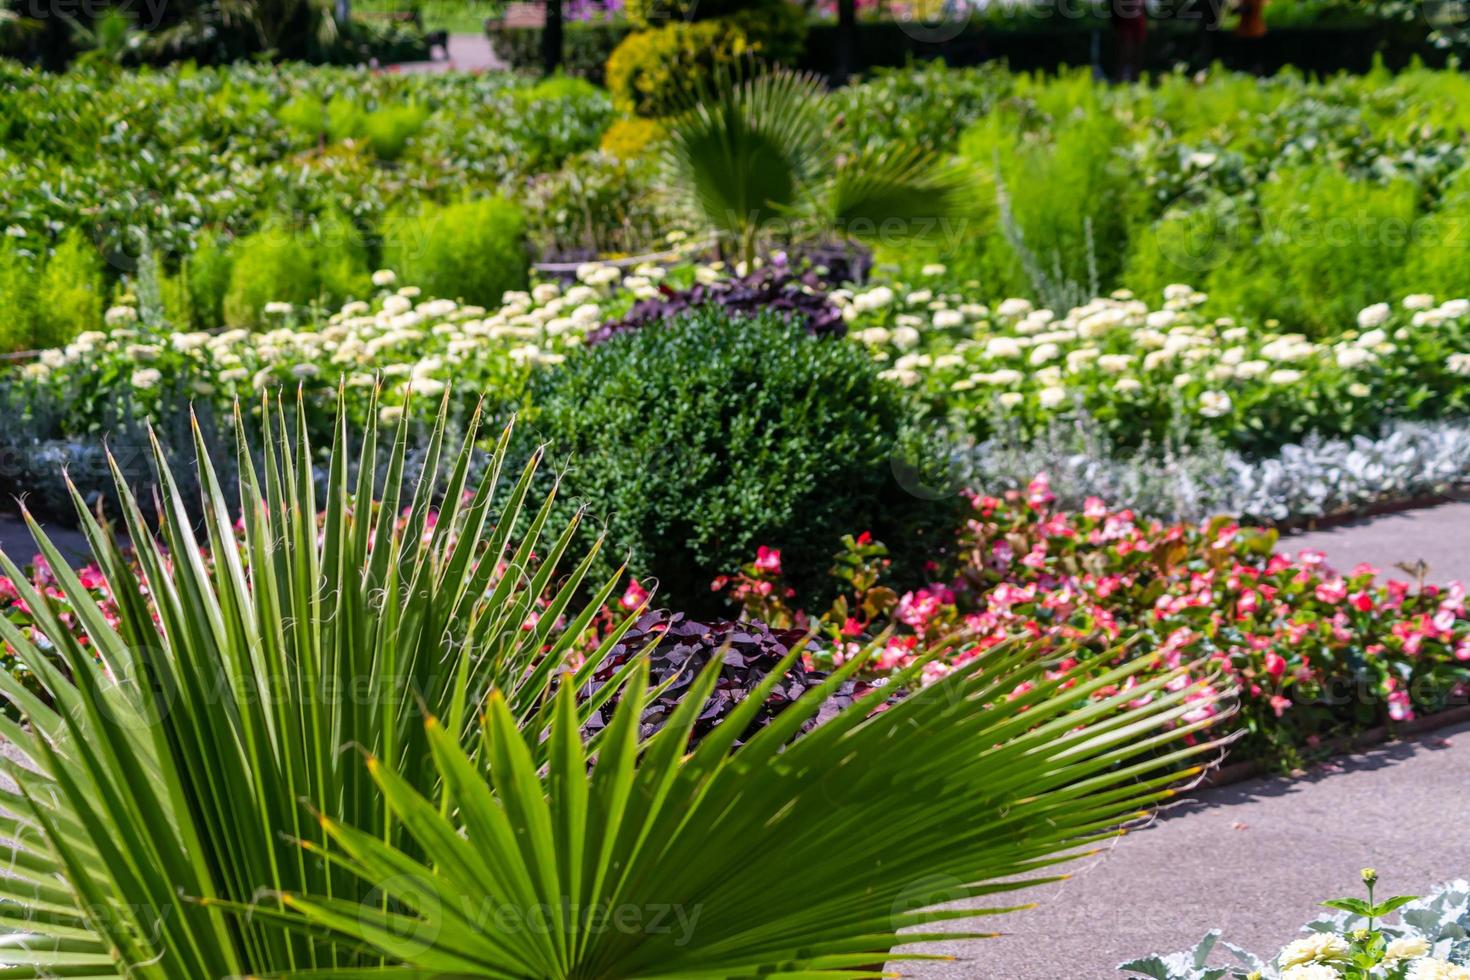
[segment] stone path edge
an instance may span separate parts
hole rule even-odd
[[[1470,703],[1444,710],[1393,725],[1378,726],[1355,734],[1337,737],[1325,743],[1326,751],[1321,757],[1313,760],[1315,764],[1387,743],[1470,722]],[[1271,772],[1266,762],[1258,758],[1223,765],[1210,770],[1192,787],[1190,791],[1221,788],[1261,776],[1282,775]]]

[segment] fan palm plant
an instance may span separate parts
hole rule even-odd
[[[883,961],[931,958],[891,949],[935,937],[932,923],[1017,908],[934,908],[937,904],[1005,893],[1059,878],[1030,876],[1087,852],[1171,791],[1179,763],[1211,747],[1204,744],[1170,746],[1210,723],[1184,720],[1198,691],[1168,693],[1172,674],[1090,703],[1088,697],[1118,685],[1141,668],[1137,662],[1098,677],[1080,669],[1049,680],[1025,644],[998,646],[932,686],[881,711],[885,694],[878,690],[798,739],[795,734],[862,659],[851,662],[738,749],[731,747],[782,677],[779,669],[690,753],[689,735],[719,675],[718,663],[705,670],[662,730],[641,747],[636,742],[645,678],[631,681],[590,767],[570,689],[559,692],[546,766],[537,766],[541,734],[521,727],[505,699],[492,694],[484,718],[478,760],[432,717],[426,730],[442,783],[440,794],[426,797],[405,773],[371,758],[367,764],[394,817],[412,828],[413,854],[357,828],[328,824],[336,852],[316,851],[381,889],[372,907],[328,896],[284,896],[299,929],[313,926],[381,951],[385,977],[587,978],[879,977]]]
[[[730,73],[719,74],[711,88],[692,95],[685,110],[668,121],[663,155],[670,187],[687,199],[695,216],[749,264],[762,241],[779,223],[793,229],[806,225],[815,234],[848,237],[926,237],[936,231],[943,220],[962,211],[969,198],[970,176],[961,168],[926,150],[913,148],[871,149],[844,152],[833,134],[832,123],[837,114],[818,76],[777,68],[745,79]]]
[[[999,646],[885,710],[880,691],[797,738],[802,725],[863,661],[859,657],[736,749],[747,722],[782,679],[779,669],[725,722],[691,749],[689,734],[718,678],[719,657],[656,736],[639,745],[638,725],[648,694],[645,662],[636,658],[590,699],[586,682],[632,620],[618,623],[577,668],[569,654],[618,579],[587,587],[588,557],[557,577],[576,524],[547,534],[551,503],[527,501],[537,460],[501,485],[507,429],[484,476],[471,479],[474,422],[457,454],[445,451],[444,408],[428,442],[422,476],[405,487],[406,423],[396,430],[382,482],[377,481],[378,433],[369,427],[350,466],[350,436],[339,416],[319,504],[305,424],[267,404],[256,458],[239,424],[241,527],[236,531],[202,436],[197,438],[203,517],[197,532],[162,451],[155,445],[162,516],[156,533],[116,473],[141,582],[110,533],[77,504],[91,547],[115,595],[115,615],[99,606],[38,527],[32,529],[57,578],[55,594],[28,586],[11,558],[0,560],[40,625],[24,634],[0,617],[0,634],[43,692],[0,672],[0,689],[26,720],[0,722],[11,751],[0,801],[5,873],[0,876],[0,975],[202,979],[240,976],[585,978],[869,975],[903,929],[972,912],[926,911],[938,901],[1012,891],[1015,876],[1044,869],[1094,845],[1169,791],[1183,763],[1212,747],[1196,740],[1198,689],[1167,674],[1114,694],[1147,663],[1137,659],[1097,676],[1081,668],[1053,677],[1024,643]],[[585,719],[622,691],[610,725],[589,737]],[[917,666],[891,689],[917,687]]]
[[[8,672],[0,672],[0,689],[25,718],[25,726],[0,717],[0,734],[21,758],[5,766],[16,788],[0,791],[0,829],[8,841],[0,897],[10,935],[0,947],[1,974],[33,968],[58,976],[125,974],[195,980],[352,962],[352,956],[258,920],[233,920],[214,903],[249,900],[262,888],[346,896],[366,894],[358,880],[295,846],[325,833],[299,805],[302,799],[391,843],[405,838],[349,746],[358,746],[408,772],[423,793],[435,783],[421,713],[431,711],[456,730],[469,730],[487,692],[496,690],[522,724],[543,728],[544,693],[618,579],[603,582],[579,603],[589,559],[556,576],[581,514],[554,535],[548,525],[552,500],[527,504],[537,458],[514,480],[500,480],[509,427],[501,434],[493,462],[476,482],[469,478],[478,414],[458,454],[444,451],[447,400],[428,441],[421,475],[411,488],[404,477],[409,424],[399,425],[379,484],[377,432],[364,432],[352,478],[346,425],[339,415],[320,514],[304,411],[298,404],[294,437],[284,408],[266,406],[258,463],[239,427],[241,524],[238,536],[203,439],[195,426],[204,518],[197,532],[158,442],[154,442],[162,517],[155,534],[115,466],[114,474],[141,581],[114,540],[77,499],[78,515],[117,604],[112,622],[33,521],[33,533],[57,580],[59,599],[28,585],[13,559],[0,553],[0,564],[36,616],[40,635],[25,635],[0,616],[0,635],[45,693],[44,699]],[[610,630],[606,650],[626,628]]]

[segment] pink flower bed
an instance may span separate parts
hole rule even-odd
[[[768,547],[738,573],[713,582],[751,616],[781,627],[815,625],[823,641],[815,667],[842,662],[867,639],[892,631],[872,668],[880,673],[909,666],[920,652],[947,641],[951,651],[925,669],[931,680],[1011,636],[1032,637],[1060,672],[1089,659],[1103,666],[1144,653],[1161,652],[1160,668],[1190,665],[1194,674],[1216,673],[1238,691],[1246,743],[1235,751],[1293,761],[1325,738],[1430,713],[1470,700],[1470,627],[1462,585],[1376,580],[1378,570],[1366,565],[1340,575],[1317,552],[1277,553],[1277,534],[1219,518],[1200,525],[1164,525],[1090,499],[1081,513],[1056,510],[1045,477],[1038,477],[1024,493],[972,497],[972,508],[951,550],[930,562],[931,581],[919,585],[889,583],[885,548],[865,535],[847,538],[833,568],[843,593],[825,612],[807,611],[782,580],[779,551]],[[1221,709],[1207,693],[1197,708],[1200,717]]]

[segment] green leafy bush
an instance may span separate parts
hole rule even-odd
[[[365,115],[360,123],[360,132],[379,160],[396,161],[402,156],[408,143],[423,127],[429,116],[428,110],[418,104],[408,104],[383,107]]]
[[[35,267],[31,257],[18,240],[3,236],[0,240],[0,302],[4,305],[5,315],[0,318],[0,352],[29,349],[34,341],[35,323]]]
[[[102,259],[92,241],[78,229],[73,229],[64,235],[47,262],[36,285],[35,328],[32,342],[40,346],[56,346],[64,343],[80,332],[101,328],[106,293]]]
[[[264,309],[267,303],[282,302],[300,307],[315,302],[332,305],[352,297],[366,295],[370,290],[368,253],[359,232],[344,216],[330,213],[304,231],[273,225],[236,242],[230,257],[229,284],[221,303],[225,323],[233,327],[258,328],[268,323]]]
[[[1392,292],[1396,270],[1402,263],[1415,221],[1419,187],[1411,180],[1396,179],[1380,184],[1354,179],[1340,171],[1319,167],[1302,167],[1285,172],[1260,188],[1259,231],[1251,246],[1210,272],[1207,289],[1217,312],[1257,320],[1274,317],[1317,335],[1331,334],[1352,324],[1358,311]]]
[[[950,512],[950,499],[926,500],[905,491],[894,476],[894,459],[906,442],[912,415],[901,390],[878,377],[876,367],[857,344],[817,338],[771,314],[745,320],[708,309],[589,348],[544,377],[534,397],[536,426],[555,457],[575,460],[566,480],[571,496],[594,500],[607,518],[612,555],[630,554],[633,570],[657,575],[674,607],[694,610],[711,603],[708,582],[765,543],[785,547],[793,579],[816,589],[830,584],[825,574],[833,542],[852,529],[891,529],[888,539],[918,546],[930,519]]]
[[[383,264],[398,273],[401,281],[421,287],[427,295],[489,305],[498,304],[505,291],[526,288],[528,270],[525,217],[520,208],[503,198],[494,197],[443,206],[426,206],[418,210],[391,215],[383,231]]]
[[[796,59],[806,29],[800,9],[782,0],[766,0],[731,16],[696,21],[676,20],[627,36],[612,53],[607,64],[607,85],[619,110],[646,117],[664,117],[682,110],[700,89],[709,87],[718,74],[733,72],[753,60],[786,64]]]
[[[1034,295],[1050,305],[1063,306],[1095,294],[1101,286],[1114,282],[1121,268],[1128,231],[1129,170],[1118,151],[1128,132],[1087,78],[1085,88],[1064,77],[1039,92],[1038,115],[1028,117],[1012,112],[996,112],[970,130],[961,141],[961,153],[982,173],[977,231],[966,251],[951,262],[957,274],[981,281],[993,295]]]
[[[1470,167],[1460,171],[1447,187],[1439,208],[1418,223],[1395,280],[1396,292],[1403,294],[1428,293],[1443,297],[1460,297],[1470,295]]]

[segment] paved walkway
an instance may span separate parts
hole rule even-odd
[[[1421,560],[1428,566],[1428,581],[1442,582],[1457,579],[1470,585],[1470,502],[1454,502],[1433,507],[1388,514],[1322,531],[1291,535],[1282,540],[1280,547],[1294,551],[1304,548],[1320,549],[1338,571],[1347,572],[1358,562],[1367,562],[1379,568],[1384,575],[1403,578],[1406,574],[1399,564],[1411,564]]]
[[[451,34],[447,40],[447,57],[431,61],[402,63],[388,66],[388,70],[415,73],[434,73],[454,71],[480,72],[490,70],[503,70],[508,67],[495,53],[487,36],[483,34]]]
[[[1123,837],[1108,853],[1073,867],[1073,879],[1017,894],[1017,901],[1039,901],[1037,910],[981,920],[977,928],[1007,932],[1000,938],[927,947],[925,951],[955,955],[956,961],[895,965],[904,975],[929,980],[1101,980],[1120,977],[1115,964],[1149,952],[1171,952],[1192,947],[1210,928],[1222,928],[1226,940],[1268,957],[1319,912],[1315,903],[1325,898],[1360,894],[1359,870],[1368,865],[1380,870],[1382,895],[1422,893],[1440,881],[1470,875],[1470,835],[1463,832],[1470,809],[1470,725],[1338,760],[1303,779],[1263,778],[1199,794],[1197,802],[1172,811],[1154,825]]]
[[[28,528],[18,516],[12,513],[0,512],[0,550],[22,567],[29,564],[38,550]],[[63,554],[75,562],[84,563],[91,551],[81,530],[57,525],[53,522],[41,522],[48,536]]]

